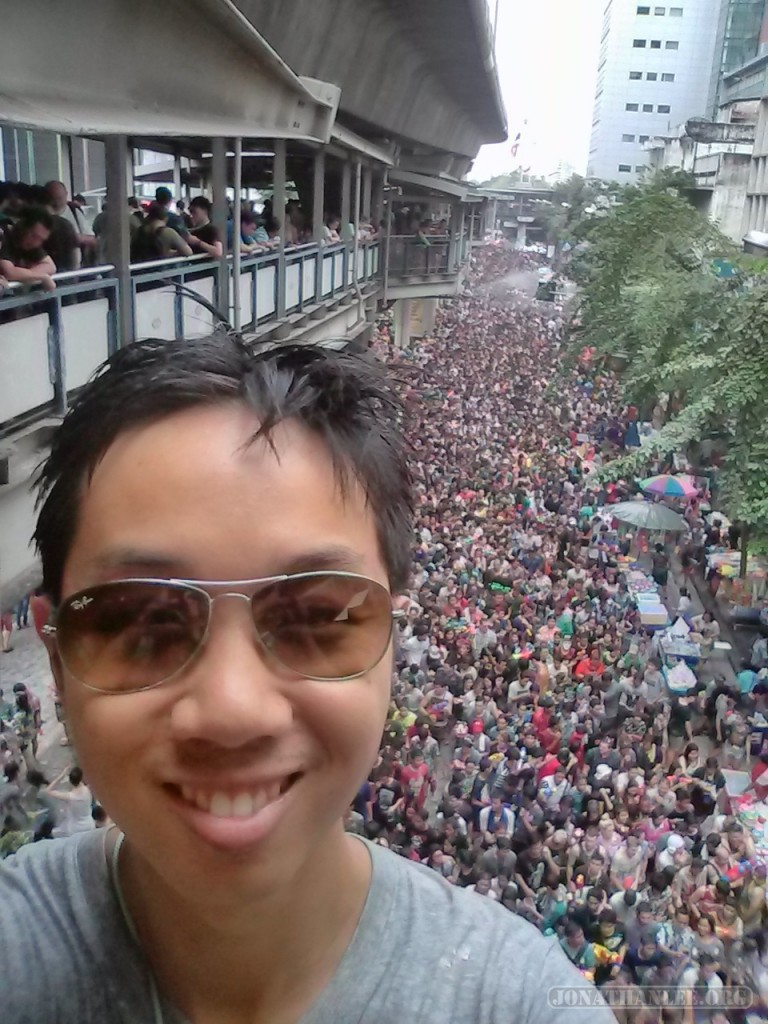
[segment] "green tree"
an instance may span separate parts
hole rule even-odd
[[[768,418],[768,361],[764,357],[764,340],[768,333],[768,282],[763,267],[736,255],[731,244],[686,199],[687,180],[666,175],[631,190],[603,217],[593,217],[584,224],[585,247],[573,260],[572,273],[581,285],[580,327],[576,335],[577,344],[593,344],[602,355],[621,358],[625,396],[648,412],[663,394],[668,400],[669,418],[652,445],[607,466],[606,474],[614,478],[643,474],[657,455],[676,449],[688,450],[706,437],[716,436],[724,453],[718,500],[730,517],[741,524],[745,536],[768,535],[768,439],[764,426]],[[717,272],[716,258],[742,262],[736,277],[722,277]]]

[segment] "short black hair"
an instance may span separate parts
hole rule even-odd
[[[189,206],[190,210],[196,208],[203,210],[209,217],[212,209],[212,202],[206,197],[202,195],[193,198],[190,202]]]
[[[172,193],[167,187],[163,186],[156,187],[155,196],[155,200],[159,203],[164,205],[168,203],[172,200]]]
[[[409,574],[412,531],[412,491],[404,437],[403,408],[391,378],[372,355],[336,351],[312,345],[288,345],[263,349],[248,345],[240,336],[222,330],[201,339],[148,339],[131,344],[112,355],[81,390],[52,440],[50,452],[37,477],[39,515],[33,539],[41,557],[44,589],[55,605],[60,601],[64,567],[76,529],[83,486],[115,439],[127,430],[191,408],[239,403],[253,409],[261,423],[253,439],[268,439],[283,420],[295,420],[322,439],[330,450],[337,482],[344,495],[353,479],[360,482],[374,517],[381,552],[393,592],[406,589]]]
[[[14,227],[17,237],[23,234],[37,224],[42,224],[44,228],[50,231],[53,227],[54,221],[53,215],[46,209],[42,205],[38,206],[33,205],[26,208],[21,211]]]

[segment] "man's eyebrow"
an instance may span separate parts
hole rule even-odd
[[[199,578],[188,559],[174,554],[129,547],[108,550],[97,556],[91,562],[91,566],[98,572],[112,572],[122,569],[155,572],[162,577]],[[363,559],[360,553],[344,545],[332,545],[302,552],[293,555],[284,560],[278,558],[267,562],[261,575],[268,576],[327,570],[361,572],[363,568]]]

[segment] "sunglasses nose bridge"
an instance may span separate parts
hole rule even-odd
[[[252,600],[252,596],[241,592],[235,592],[228,591],[209,596],[211,606],[213,606],[217,600],[227,598],[233,598],[240,599],[250,604]]]

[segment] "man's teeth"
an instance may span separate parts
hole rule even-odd
[[[214,816],[224,818],[245,818],[256,814],[269,804],[279,800],[281,785],[278,781],[251,791],[241,792],[234,796],[221,792],[211,792],[184,786],[181,790],[184,799]]]

